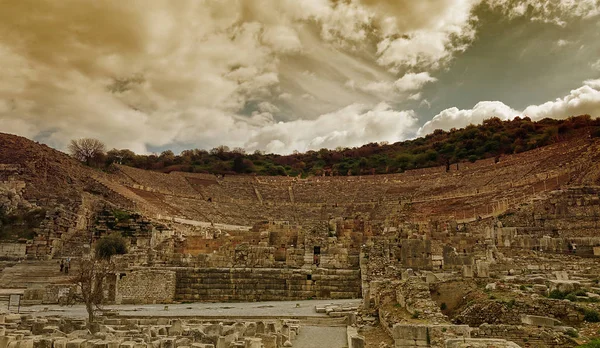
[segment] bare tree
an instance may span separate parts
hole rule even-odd
[[[73,270],[74,276],[70,282],[75,285],[76,291],[70,291],[66,302],[69,306],[78,303],[84,303],[88,316],[88,326],[95,321],[95,312],[102,309],[102,305],[105,301],[105,292],[108,288],[108,283],[115,274],[115,265],[110,260],[100,259],[89,259],[87,260],[81,259]]]
[[[79,139],[72,139],[68,147],[69,151],[74,158],[89,165],[95,160],[102,156],[105,153],[106,149],[105,145],[100,140],[91,138],[83,138]]]

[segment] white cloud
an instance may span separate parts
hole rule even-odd
[[[421,100],[422,96],[422,95],[420,92],[418,93],[413,94],[408,97],[409,100],[417,101]]]
[[[529,14],[532,20],[555,24],[561,26],[565,26],[568,19],[576,17],[585,18],[597,17],[600,13],[600,7],[597,0],[503,0],[486,0],[493,8],[501,9],[508,17],[520,17]]]
[[[295,53],[299,52],[302,48],[302,44],[298,35],[296,31],[292,28],[285,26],[279,25],[281,26],[270,27],[266,28],[262,35],[263,42],[264,42],[273,48],[275,52],[290,53]]]
[[[433,77],[432,78],[428,72],[423,72],[419,73],[410,73],[406,74],[396,81],[395,80],[394,85],[398,91],[413,91],[421,89],[425,84],[430,83],[437,81],[437,79]]]
[[[590,64],[591,68],[597,71],[600,71],[600,59],[597,60],[597,61]]]
[[[594,117],[600,117],[600,79],[584,81],[583,86],[573,90],[567,95],[561,98],[538,105],[530,105],[522,111],[516,110],[499,101],[486,101],[476,104],[473,109],[461,110],[455,107],[444,110],[427,122],[418,130],[417,135],[422,136],[430,133],[437,129],[448,130],[452,128],[459,128],[464,127],[470,124],[480,124],[486,119],[493,117],[497,117],[503,120],[507,120],[512,119],[517,116],[527,116],[534,120],[546,118],[563,119],[572,116],[576,116],[584,114],[589,114]]]
[[[600,90],[600,79],[590,79],[584,81],[584,85],[588,86],[596,90]]]
[[[589,114],[596,117],[600,116],[600,80],[587,80],[582,87],[572,90],[567,96],[539,105],[528,106],[522,113],[534,119],[553,118],[560,119],[583,114]]]
[[[503,120],[511,119],[518,115],[518,111],[514,110],[503,103],[498,101],[482,101],[475,105],[473,109],[461,110],[455,107],[444,110],[438,114],[431,120],[425,123],[417,132],[419,136],[423,136],[432,132],[437,129],[448,130],[452,128],[461,128],[471,124],[480,124],[486,119],[493,117],[497,117]]]
[[[297,120],[289,122],[279,122],[257,130],[245,145],[249,149],[264,149],[269,152],[290,153],[295,150],[301,151],[316,150],[323,148],[334,148],[340,146],[349,147],[362,145],[366,143],[383,141],[394,142],[409,138],[415,133],[417,120],[413,111],[395,111],[388,104],[382,103],[371,109],[364,105],[355,104],[329,114],[324,114],[314,120]]]
[[[466,49],[475,36],[474,24],[476,20],[472,13],[472,9],[482,1],[478,0],[404,1],[393,1],[385,2],[373,0],[361,0],[376,8],[382,8],[386,10],[388,15],[382,15],[382,27],[387,36],[378,43],[377,50],[379,57],[378,62],[395,70],[408,67],[427,67],[438,68],[445,65],[452,58],[455,53]],[[410,16],[389,17],[399,13],[410,13]],[[402,21],[397,20],[402,17]]]
[[[433,77],[432,78],[428,72],[423,72],[419,73],[407,73],[395,81],[381,81],[371,82],[364,84],[357,84],[355,81],[351,80],[346,83],[347,86],[353,89],[358,89],[362,91],[376,95],[385,100],[392,100],[404,97],[410,100],[419,100],[422,94],[418,93],[411,93],[421,89],[428,83],[432,83],[437,81],[437,79]]]

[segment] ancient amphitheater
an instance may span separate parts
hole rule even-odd
[[[92,170],[49,148],[3,134],[0,155],[0,192],[12,206],[45,209],[45,218],[35,230],[35,239],[0,243],[0,294],[21,294],[21,314],[0,315],[0,348],[9,347],[188,347],[339,347],[319,342],[316,332],[311,346],[301,342],[316,327],[343,327],[345,342],[340,347],[573,347],[599,327],[594,321],[600,296],[600,141],[583,137],[511,156],[455,165],[378,176],[290,178],[286,177],[228,176],[174,172],[167,174],[114,165],[108,173]],[[85,331],[85,321],[51,312],[72,286],[67,275],[58,271],[58,261],[67,257],[76,260],[88,254],[98,238],[115,231],[123,233],[130,243],[129,253],[115,258],[118,270],[106,288],[109,305],[163,304],[186,307],[185,303],[212,302],[291,301],[300,308],[311,306],[311,314],[211,316],[205,312],[174,318],[172,310],[146,316],[109,312],[100,317],[96,333]],[[557,299],[559,293],[572,300]]]

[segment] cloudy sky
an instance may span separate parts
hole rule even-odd
[[[520,115],[560,118],[586,113],[600,118],[600,0],[157,0],[0,0],[0,131],[22,135],[61,149],[73,138],[94,137],[103,140],[109,148],[129,148],[139,153],[158,152],[165,149],[210,148],[220,145],[279,153],[325,148],[358,146],[368,142],[398,141],[424,135],[438,128],[461,127],[494,116],[507,119]]]

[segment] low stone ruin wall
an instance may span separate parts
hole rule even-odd
[[[476,338],[492,338],[509,340],[525,347],[574,347],[576,343],[564,335],[551,328],[535,327],[515,325],[496,325],[484,324],[471,331],[471,337]]]
[[[27,245],[24,243],[0,243],[0,259],[20,259],[26,257]]]
[[[159,303],[171,303],[175,297],[176,277],[176,272],[168,270],[144,269],[119,274],[117,277],[117,283],[115,301],[119,304]]]
[[[182,268],[177,270],[177,281],[175,299],[179,301],[253,301],[282,300],[327,299],[359,298],[361,293],[360,270],[304,269],[215,268],[195,269]]]

